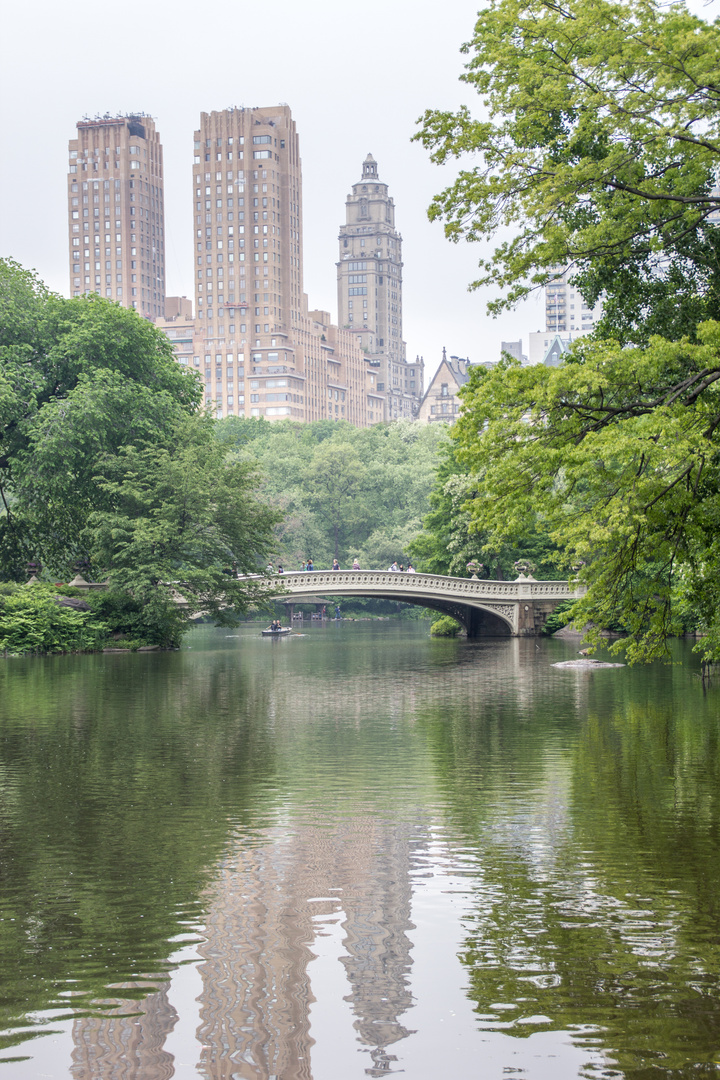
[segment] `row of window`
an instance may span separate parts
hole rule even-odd
[[[273,156],[272,150],[254,150],[252,156],[254,160],[271,160]],[[229,161],[233,161],[233,153],[230,151],[225,154],[225,160]],[[223,155],[219,151],[215,156],[216,163],[223,161]],[[205,153],[204,160],[208,164],[211,160],[211,153]],[[201,164],[201,160],[200,155],[195,155],[194,160],[194,164]],[[242,161],[242,152],[235,154],[238,161]],[[139,163],[131,162],[131,168],[139,167]],[[72,166],[70,171],[73,171]]]
[[[269,135],[255,135],[252,139],[253,145],[257,145],[272,144],[273,138]],[[243,135],[236,138],[231,136],[225,140],[227,146],[240,145],[244,145],[245,140]],[[222,148],[224,139],[222,137],[215,137],[215,148]],[[213,149],[213,139],[206,139],[204,145],[207,150]],[[194,149],[198,152],[201,148],[201,144],[199,140],[194,141]],[[281,140],[281,145],[284,145],[284,140]]]

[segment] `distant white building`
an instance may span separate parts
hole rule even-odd
[[[550,331],[540,331],[529,334],[528,364],[532,365],[545,362],[549,351],[556,347],[561,342],[562,352],[566,351],[572,342],[583,335],[576,332],[567,334]]]
[[[586,304],[577,288],[568,281],[570,270],[565,270],[557,274],[547,285],[545,290],[546,304],[546,329],[529,334],[528,357],[524,362],[531,365],[551,361],[547,358],[554,352],[564,352],[573,341],[593,330],[602,315],[602,305],[599,301],[593,308]]]
[[[546,314],[546,330],[558,334],[586,334],[591,330],[602,315],[602,305],[599,301],[593,308],[587,305],[579,291],[568,279],[572,271],[566,269],[560,272],[548,282],[545,288]]]

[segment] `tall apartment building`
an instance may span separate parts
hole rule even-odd
[[[602,303],[598,302],[592,309],[584,300],[578,289],[569,280],[570,270],[559,270],[545,287],[546,326],[544,331],[529,333],[528,362],[532,364],[546,362],[547,356],[557,349],[558,340],[564,351],[576,338],[591,332],[602,314]]]
[[[165,236],[162,146],[152,118],[143,114],[80,120],[77,124],[77,138],[69,141],[68,202],[70,293],[74,296],[95,292],[153,319],[164,315],[165,289]]]
[[[347,419],[362,427],[367,421],[365,406],[366,362],[352,336],[332,327],[326,312],[310,312],[303,288],[302,182],[298,135],[288,105],[257,108],[237,108],[201,114],[200,128],[195,132],[193,172],[196,324],[194,362],[205,378],[205,400],[218,416],[241,415],[307,420],[326,418]]]
[[[569,280],[570,270],[559,271],[548,283],[545,289],[546,309],[546,332],[556,334],[563,334],[570,332],[577,334],[589,333],[602,314],[602,306],[599,302],[592,308],[587,305],[579,291]]]
[[[385,395],[385,420],[415,416],[423,391],[423,365],[420,360],[407,364],[402,333],[402,238],[395,228],[395,207],[386,185],[379,180],[377,162],[369,153],[362,166],[362,177],[346,200],[346,223],[340,227],[339,239],[340,253],[337,265],[338,285],[338,324],[351,331],[377,375],[376,389]]]

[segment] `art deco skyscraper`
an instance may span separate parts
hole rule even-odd
[[[346,201],[346,221],[339,233],[340,255],[338,265],[338,321],[340,326],[351,330],[372,366],[377,369],[377,388],[385,394],[387,420],[414,415],[422,395],[422,364],[406,364],[402,327],[402,238],[395,228],[395,207],[386,184],[379,180],[377,163],[370,153],[363,164],[361,180],[354,185]]]
[[[92,292],[113,299],[149,318],[164,316],[165,286],[165,236],[162,146],[152,118],[142,114],[81,120],[77,124],[77,138],[69,141],[68,201],[70,278],[71,296]]]
[[[218,417],[230,413],[266,415],[266,401],[283,400],[283,406],[270,405],[270,414],[304,419],[304,383],[302,378],[283,379],[282,394],[264,395],[267,384],[244,387],[245,361],[251,362],[247,374],[295,374],[297,364],[289,331],[303,306],[301,206],[301,169],[298,138],[288,105],[263,108],[235,108],[201,114],[201,125],[195,133],[193,179],[195,238],[196,331],[205,363],[206,403],[215,403]]]
[[[309,311],[303,288],[302,187],[299,139],[288,105],[257,108],[235,108],[201,114],[200,127],[195,133],[193,174],[197,367],[203,363],[206,405],[214,408],[215,416],[242,415],[302,421],[331,417],[365,425],[365,359],[348,334],[332,326],[327,312]]]
[[[196,271],[196,310],[208,340],[245,339],[253,347],[261,347],[272,332],[287,332],[302,306],[301,169],[297,133],[288,106],[249,109],[239,108],[201,114],[201,128],[195,132],[194,172]]]

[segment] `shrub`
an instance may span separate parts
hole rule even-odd
[[[55,588],[38,584],[30,586],[4,586],[0,590],[0,652],[16,654],[31,653],[38,654],[92,650],[102,646],[106,633],[104,625],[94,618],[93,613],[60,606]]]
[[[571,612],[574,605],[574,600],[567,600],[561,602],[548,617],[541,631],[542,635],[551,635],[564,627],[570,622],[572,617]]]
[[[456,637],[460,632],[462,628],[456,620],[449,616],[442,616],[431,624],[430,632],[431,636],[440,637]]]

